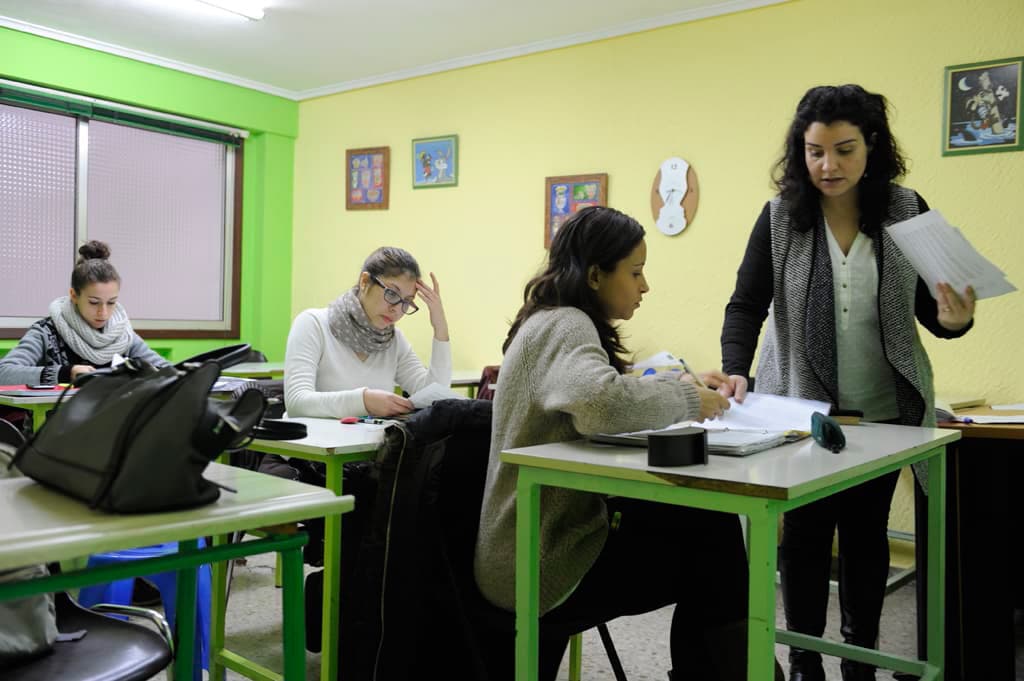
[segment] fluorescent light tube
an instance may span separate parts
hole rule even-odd
[[[253,20],[261,20],[264,16],[264,9],[254,2],[248,2],[244,0],[197,0],[200,2],[247,18]]]

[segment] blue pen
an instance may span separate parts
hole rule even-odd
[[[961,417],[961,422],[967,424],[973,424],[974,420],[969,417]]]

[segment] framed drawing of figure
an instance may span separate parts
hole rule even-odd
[[[608,175],[604,173],[597,174],[547,177],[545,181],[545,207],[544,240],[545,249],[549,247],[552,239],[560,226],[576,211],[584,207],[598,205],[607,207]]]

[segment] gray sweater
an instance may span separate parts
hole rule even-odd
[[[491,603],[508,610],[514,610],[515,540],[517,467],[500,462],[500,452],[517,447],[572,440],[599,432],[620,432],[663,427],[675,422],[699,416],[700,397],[692,384],[679,381],[677,375],[661,375],[640,378],[618,374],[600,344],[597,330],[586,314],[577,308],[564,307],[536,312],[522,325],[503,359],[495,401],[489,465],[475,557],[475,576],[482,593]],[[607,538],[608,522],[603,496],[590,493],[546,487],[541,492],[540,547],[540,612],[547,612],[569,595],[596,560]]]
[[[0,385],[49,384],[70,381],[70,366],[77,364],[91,364],[76,355],[56,330],[51,320],[47,317],[33,324],[17,344],[0,361]],[[133,340],[125,356],[140,359],[160,368],[170,363],[147,346],[142,338],[133,333]]]

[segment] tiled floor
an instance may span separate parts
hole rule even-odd
[[[273,586],[273,555],[251,557],[245,566],[237,566],[230,601],[228,623],[228,645],[237,652],[252,658],[272,669],[280,669],[280,591]],[[671,607],[640,616],[610,622],[609,628],[628,678],[632,681],[666,681],[669,667],[668,636]],[[914,630],[914,583],[910,582],[887,596],[884,607],[881,631],[881,649],[899,654],[912,655],[916,649]],[[596,630],[584,633],[583,662],[583,680],[614,680]],[[1024,616],[1018,618],[1017,681],[1024,681]],[[838,641],[838,597],[832,593],[826,636]],[[307,680],[319,680],[319,654],[307,653]],[[828,681],[839,681],[838,660],[825,658]],[[787,648],[777,645],[777,658],[786,666]],[[559,681],[568,679],[567,664],[563,663]],[[890,681],[890,672],[879,672],[878,681]],[[239,681],[245,677],[228,672],[227,681]],[[777,613],[777,625],[784,625],[780,603]]]

